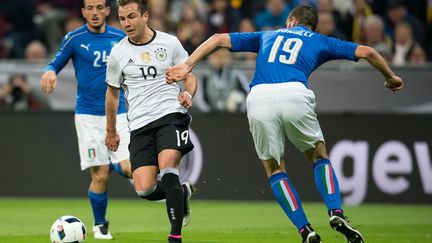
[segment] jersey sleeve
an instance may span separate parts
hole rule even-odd
[[[122,79],[122,73],[121,69],[120,64],[116,57],[116,53],[114,49],[113,49],[108,59],[106,73],[106,83],[111,86],[115,87],[120,88],[121,83]]]
[[[60,48],[57,52],[53,60],[49,63],[45,69],[46,71],[49,70],[55,71],[57,75],[66,65],[71,57],[72,57],[73,51],[73,42],[69,35],[66,35],[63,40]]]
[[[261,36],[262,32],[250,32],[246,33],[230,33],[229,35],[231,40],[231,44],[232,46],[230,50],[233,52],[253,52],[257,53],[259,49],[260,45]]]
[[[187,52],[182,45],[180,41],[176,38],[175,39],[175,49],[173,53],[173,66],[184,62],[188,57],[189,56]]]
[[[328,54],[330,58],[330,59],[334,60],[339,59],[344,59],[353,61],[357,61],[355,54],[356,49],[358,46],[358,44],[351,42],[338,39],[330,37],[327,38],[328,44]]]

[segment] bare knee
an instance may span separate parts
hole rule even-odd
[[[136,192],[145,192],[153,189],[156,184],[157,183],[156,178],[153,180],[148,180],[142,181],[144,180],[138,180],[138,179],[134,177],[133,182],[134,180],[134,185]]]
[[[109,178],[109,170],[108,166],[104,167],[100,166],[99,168],[92,168],[91,172],[92,182],[93,183],[97,184],[101,184],[106,185]]]
[[[135,190],[138,192],[141,191],[147,191],[154,187],[155,184],[156,186],[157,180],[157,167],[155,166],[144,166],[137,168],[133,173],[133,178]]]
[[[262,160],[263,165],[266,173],[267,177],[269,177],[274,174],[281,172],[285,172],[284,160],[283,162],[282,158],[279,164],[276,160],[272,159],[268,159],[270,160]]]
[[[328,156],[326,148],[324,142],[318,142],[315,147],[305,151],[304,154],[310,163],[312,164],[319,160],[326,159],[328,159]]]

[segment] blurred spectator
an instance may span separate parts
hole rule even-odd
[[[417,18],[420,22],[425,23],[426,23],[427,17],[427,11],[424,11],[427,9],[428,1],[430,0],[402,0],[404,1],[400,1],[406,8],[409,13]],[[392,4],[390,0],[371,0],[371,5],[375,14],[377,14],[381,16],[385,16],[387,13],[387,7],[389,3]]]
[[[353,10],[346,15],[343,19],[343,26],[344,26],[342,30],[348,39],[349,40],[358,43],[364,43],[364,37],[363,32],[365,19],[372,14],[371,8],[366,0],[353,0]]]
[[[387,64],[391,64],[392,62],[393,56],[392,47],[391,49],[388,45],[381,42],[374,46],[374,48],[378,53],[382,55],[385,60],[386,60]]]
[[[12,0],[8,1],[0,1],[0,15],[3,16],[4,23],[2,27],[5,37],[5,41],[8,47],[8,58],[24,58],[25,56],[24,50],[27,45],[36,38],[35,27],[33,20],[35,13],[36,6],[33,0]]]
[[[206,35],[206,28],[205,23],[197,19],[192,21],[191,21],[189,25],[189,32],[190,30],[189,36],[186,40],[182,41],[182,44],[186,51],[190,54],[202,43],[205,41]]]
[[[333,6],[335,10],[341,14],[341,16],[346,16],[351,10],[352,12],[353,6],[353,1],[343,0],[332,0]]]
[[[233,0],[231,1],[231,5],[236,9],[239,9],[243,17],[248,18],[253,18],[254,14],[258,12],[260,10],[264,9],[265,5],[264,1],[262,0],[238,0],[236,1],[241,3],[233,3]]]
[[[8,54],[9,50],[8,45],[5,38],[5,32],[6,24],[3,16],[0,10],[0,58],[6,58],[6,57]],[[1,4],[0,6],[1,8]]]
[[[432,24],[429,24],[426,36],[425,47],[426,53],[429,61],[432,61]]]
[[[168,9],[168,4],[169,4],[167,0],[150,0],[151,14],[149,20],[149,26],[154,29],[157,30],[165,32],[169,32],[168,29],[172,24],[168,14],[167,15]]]
[[[408,22],[411,26],[414,34],[415,40],[421,44],[423,44],[424,38],[425,29],[422,23],[414,16],[409,13],[406,8],[404,0],[388,0],[387,7],[387,15],[385,19],[386,26],[385,30],[390,37],[395,38],[395,27],[399,22],[404,21]]]
[[[209,36],[215,33],[220,33],[237,32],[239,28],[240,20],[241,22],[242,17],[239,11],[232,8],[228,1],[229,0],[212,0],[209,6],[208,25],[208,34]]]
[[[197,101],[195,104],[200,106],[201,110],[207,112],[228,112],[232,113],[245,111],[245,100],[249,89],[247,84],[249,83],[245,74],[238,70],[230,69],[229,65],[231,62],[231,57],[230,52],[226,49],[220,49],[208,57],[208,62],[210,67],[206,69],[204,74],[201,78],[201,85],[199,85],[199,92],[197,92],[198,97],[196,99],[203,99],[205,103],[204,106]]]
[[[295,6],[301,5],[303,4],[307,4],[312,6],[315,7],[317,6],[317,0],[291,0],[291,1],[294,7]]]
[[[156,18],[150,17],[148,21],[148,26],[154,30],[156,30],[165,32],[169,33],[166,22],[164,18]]]
[[[344,34],[336,28],[336,26],[335,21],[331,12],[323,11],[318,13],[318,21],[317,32],[324,35],[329,36],[343,40],[347,40]]]
[[[412,31],[411,25],[407,22],[402,21],[397,24],[395,28],[395,32],[394,53],[392,63],[395,65],[402,66],[405,64],[408,58],[408,54],[413,47],[414,47],[415,43]]]
[[[278,29],[282,28],[286,26],[286,20],[289,13],[292,9],[288,4],[286,4],[284,0],[267,0],[266,2],[265,9],[257,13],[253,18],[254,23],[258,30]]]
[[[384,44],[385,45],[389,48],[393,47],[391,38],[385,33],[384,28],[385,28],[383,19],[380,16],[376,15],[371,15],[366,18],[363,31],[364,33],[365,39],[364,43],[360,43],[374,48],[378,45]]]
[[[427,56],[429,61],[432,61],[432,0],[428,0],[426,14],[427,31],[426,35],[424,48],[425,48]]]
[[[208,7],[206,1],[207,0],[170,0],[169,3],[169,17],[172,22],[176,23],[180,22],[183,17],[184,13],[184,8],[187,8],[193,11],[194,13],[195,18],[198,18],[202,20],[207,18],[206,17],[208,12]]]
[[[43,38],[48,48],[49,53],[55,52],[62,38],[65,33],[64,26],[68,18],[80,16],[80,3],[83,1],[69,0],[38,0],[37,10],[38,14],[36,20],[42,32]]]
[[[334,7],[333,0],[318,0],[316,4],[317,4],[317,9],[318,13],[323,12],[328,12],[332,14],[334,21],[336,25],[336,28],[340,30],[342,26],[341,25],[342,21],[342,17],[339,11],[337,11]]]
[[[422,65],[426,64],[427,60],[427,58],[425,52],[422,47],[418,44],[415,44],[408,53],[408,64],[415,65]]]
[[[25,58],[28,63],[33,63],[46,64],[45,62],[47,58],[47,51],[45,46],[42,42],[38,40],[33,40],[35,41],[30,42],[28,46],[25,49]]]
[[[39,89],[35,89],[28,84],[27,81],[26,75],[22,74],[12,74],[10,77],[9,82],[3,85],[0,91],[0,105],[1,109],[10,110],[20,111],[31,110],[38,110],[49,109],[49,103],[47,99],[43,94],[39,92]]]
[[[180,19],[176,27],[176,34],[179,40],[183,43],[187,42],[192,36],[193,34],[191,26],[191,23],[199,19],[195,10],[191,5],[185,5],[183,6]]]

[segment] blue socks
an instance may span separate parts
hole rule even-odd
[[[295,225],[299,231],[304,225],[308,224],[308,221],[303,210],[301,203],[300,198],[295,189],[289,180],[286,173],[280,172],[269,177],[269,182],[272,190],[279,204],[289,218]]]
[[[121,168],[121,163],[113,163],[111,161],[109,165],[110,171],[114,171],[113,170],[117,173],[123,177],[128,178],[129,178],[123,171]]]
[[[338,183],[337,178],[329,160],[323,160],[325,159],[315,162],[313,167],[314,173],[314,178],[316,186],[324,201],[329,211],[333,209],[341,209],[341,197]]]
[[[89,191],[88,190],[88,195],[93,211],[93,213],[95,221],[95,225],[104,224],[106,223],[106,217],[105,219],[108,200],[108,195],[106,190],[104,193],[96,193]]]

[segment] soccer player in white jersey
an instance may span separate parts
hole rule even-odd
[[[121,25],[127,35],[113,48],[108,61],[106,80],[108,87],[106,95],[107,130],[106,139],[106,145],[110,150],[115,151],[121,141],[116,129],[116,112],[119,100],[120,88],[123,88],[128,106],[128,117],[131,136],[129,148],[135,188],[138,195],[142,198],[150,200],[157,200],[166,199],[166,205],[168,217],[171,224],[171,230],[168,237],[168,242],[182,242],[181,228],[189,223],[190,216],[189,200],[194,188],[188,183],[180,185],[178,169],[181,157],[193,149],[193,145],[189,137],[189,126],[192,118],[186,113],[188,108],[192,105],[192,97],[196,90],[196,83],[195,76],[189,73],[184,80],[184,90],[177,84],[166,84],[165,79],[165,73],[166,69],[184,61],[189,56],[177,38],[163,32],[153,30],[148,27],[149,9],[148,0],[118,0],[119,7],[118,12]],[[156,179],[159,172],[161,176],[161,182]]]
[[[322,133],[314,110],[315,106],[315,97],[312,91],[307,88],[309,74],[322,64],[330,60],[341,59],[353,60],[364,59],[383,74],[385,81],[385,86],[395,92],[403,88],[403,80],[393,73],[383,58],[373,48],[324,36],[315,32],[318,20],[316,10],[306,5],[301,5],[292,10],[286,22],[287,27],[279,30],[248,33],[234,33],[214,35],[195,50],[185,63],[171,69],[167,70],[167,83],[182,80],[200,60],[218,48],[227,48],[234,52],[248,51],[257,53],[256,70],[250,85],[251,89],[247,99],[247,112],[250,129],[258,156],[262,161],[272,190],[279,204],[285,213],[297,228],[302,238],[302,242],[309,243],[316,243],[321,242],[320,236],[311,227],[302,208],[300,198],[293,185],[286,174],[284,157],[285,135],[303,153],[313,166],[315,184],[327,207],[330,225],[334,229],[343,234],[349,243],[364,243],[363,237],[358,230],[351,225],[345,217],[341,205],[341,200],[337,177],[328,158]]]
[[[121,31],[105,24],[105,20],[109,13],[110,9],[107,5],[107,0],[83,0],[84,6],[82,13],[87,23],[66,35],[54,59],[50,62],[41,78],[40,85],[42,90],[48,94],[53,92],[57,83],[57,75],[71,59],[74,65],[77,82],[77,91],[75,113],[75,123],[78,139],[82,171],[89,168],[92,178],[88,193],[93,212],[95,224],[93,228],[94,238],[108,240],[113,238],[109,231],[106,215],[108,200],[107,187],[110,171],[114,170],[124,177],[131,178],[131,173],[128,148],[129,132],[127,125],[125,101],[122,101],[117,111],[118,128],[122,141],[117,152],[110,151],[104,146],[105,130],[105,100],[106,86],[105,79],[107,58],[114,44],[121,40],[126,35]]]

